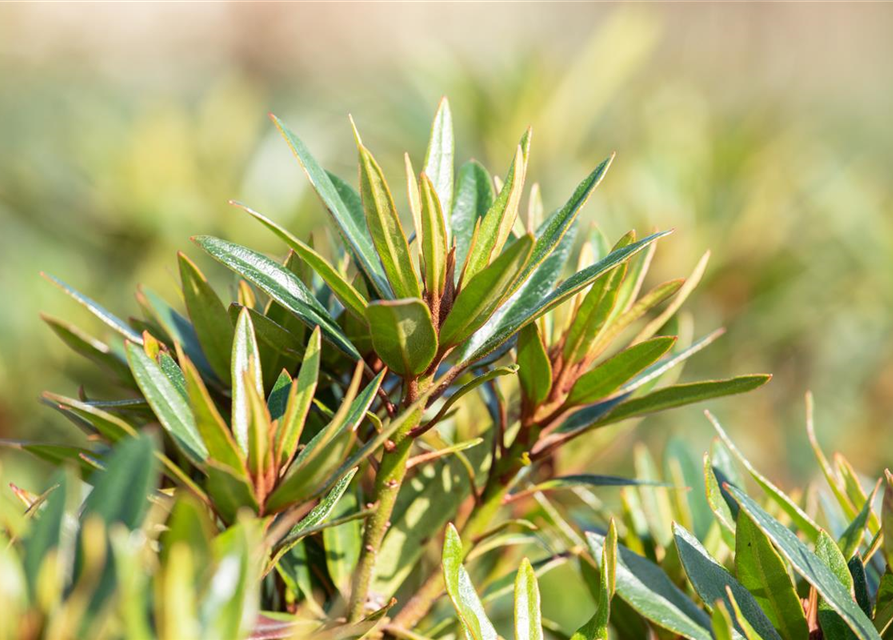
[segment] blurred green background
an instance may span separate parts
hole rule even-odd
[[[706,278],[690,303],[697,336],[726,325],[729,334],[690,364],[702,376],[772,371],[775,380],[760,392],[713,407],[753,460],[785,487],[813,474],[803,426],[803,392],[816,392],[819,435],[828,450],[839,447],[865,472],[879,471],[893,453],[893,315],[893,179],[893,4],[753,4],[264,4],[0,5],[0,437],[74,437],[74,429],[36,400],[44,388],[72,395],[81,380],[92,395],[105,393],[88,362],[74,358],[39,320],[41,310],[102,334],[102,326],[37,274],[54,273],[124,317],[137,312],[133,287],[142,282],[173,298],[176,249],[185,250],[226,287],[227,277],[189,245],[189,235],[210,232],[277,254],[284,248],[225,202],[238,198],[305,234],[325,223],[324,212],[265,113],[274,111],[302,136],[323,164],[347,178],[355,175],[355,151],[346,115],[350,112],[395,185],[402,179],[402,151],[421,159],[437,99],[448,94],[456,123],[458,158],[477,157],[502,174],[518,137],[528,123],[535,127],[530,176],[542,185],[548,210],[562,203],[578,180],[614,149],[618,159],[583,214],[615,238],[628,229],[677,228],[657,253],[654,278],[686,275],[707,248],[713,251]],[[696,452],[707,448],[711,429],[697,408],[610,432],[621,437],[597,463],[607,469],[626,464],[631,440],[681,435]]]

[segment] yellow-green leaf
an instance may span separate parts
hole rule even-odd
[[[425,371],[433,360],[437,352],[438,341],[433,325],[430,311],[421,299],[404,299],[391,301],[374,301],[367,306],[367,318],[375,351],[385,364],[394,372],[406,376],[416,376]]]

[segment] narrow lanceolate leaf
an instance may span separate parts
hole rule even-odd
[[[446,280],[447,242],[447,233],[444,216],[435,186],[427,174],[422,173],[420,180],[421,188],[420,192],[421,204],[420,212],[421,222],[421,240],[420,251],[423,259],[426,290],[429,296],[433,299],[439,300],[443,293]]]
[[[820,527],[790,498],[764,476],[759,473],[735,445],[716,419],[710,413],[706,412],[707,417],[711,422],[722,440],[731,453],[735,456],[769,497],[773,499],[791,518],[796,525],[807,537],[811,541],[817,541]]]
[[[105,343],[92,337],[73,325],[41,313],[41,318],[60,339],[70,348],[77,353],[110,370],[130,386],[133,386],[133,380],[126,362],[119,354],[114,351]]]
[[[548,397],[552,387],[552,369],[551,362],[540,334],[536,323],[530,323],[519,332],[517,347],[517,363],[519,367],[519,381],[525,397],[531,406],[536,406],[544,402]]]
[[[580,377],[574,385],[566,402],[571,405],[589,404],[605,398],[616,392],[621,386],[656,361],[674,345],[676,338],[669,335],[653,339],[628,348],[605,361]]]
[[[486,615],[479,597],[474,588],[469,575],[462,564],[464,555],[462,542],[458,533],[453,525],[449,524],[445,535],[442,560],[443,575],[447,593],[450,598],[457,613],[466,636],[470,640],[497,640],[498,636],[494,627]]]
[[[662,569],[647,559],[618,544],[616,576],[616,594],[641,615],[661,627],[691,640],[712,640],[710,618],[672,582]],[[605,541],[604,537],[590,531],[587,535],[587,541],[593,554],[597,557],[601,557]]]
[[[362,144],[358,144],[360,168],[360,190],[370,236],[386,273],[396,298],[421,298],[421,292],[417,275],[411,257],[407,240],[389,189],[379,166],[370,153]]]
[[[162,425],[182,451],[194,462],[201,463],[208,457],[208,450],[197,429],[193,415],[186,400],[160,368],[158,364],[151,360],[140,347],[129,342],[126,347],[128,361],[137,384]]]
[[[893,532],[893,474],[887,469],[885,469],[885,477],[883,498],[881,516],[881,527],[884,533],[883,550],[886,559],[888,567],[893,566],[893,535],[887,535],[888,532]]]
[[[611,269],[626,261],[669,232],[660,232],[647,237],[642,240],[612,252],[606,257],[597,263],[573,275],[551,291],[538,298],[535,304],[523,306],[506,314],[501,320],[498,327],[475,351],[465,358],[465,362],[473,362],[489,354],[513,336],[523,327],[557,306],[574,295]]]
[[[456,247],[456,265],[464,265],[469,251],[472,236],[478,219],[482,218],[492,205],[495,197],[492,181],[488,172],[482,165],[475,160],[471,160],[461,166],[458,173],[455,195],[450,222],[453,243]]]
[[[265,256],[239,245],[208,236],[199,236],[193,240],[218,261],[257,286],[309,327],[320,326],[326,339],[346,354],[359,361],[360,354],[327,312],[295,274]]]
[[[57,286],[87,309],[104,323],[127,339],[137,344],[142,344],[142,336],[122,320],[88,297],[75,290],[59,279],[54,276],[42,272],[43,277]]]
[[[82,520],[91,515],[98,515],[107,524],[119,522],[131,530],[138,528],[149,506],[148,498],[156,485],[158,476],[155,459],[155,448],[150,435],[143,434],[138,437],[122,441],[105,460],[106,466],[104,470],[99,472],[93,489],[84,504],[81,516]]]
[[[600,164],[579,184],[570,198],[561,209],[552,214],[537,234],[537,239],[532,258],[526,270],[531,271],[541,264],[556,247],[576,219],[579,212],[603,178],[614,158],[613,154]]]
[[[301,140],[276,117],[272,116],[273,121],[291,148],[317,193],[336,223],[341,234],[363,270],[367,275],[381,296],[388,298],[392,297],[390,287],[380,261],[370,237],[365,218],[361,208],[350,206],[350,191],[344,189],[340,180],[336,181],[332,176],[322,169]]]
[[[783,561],[772,545],[769,539],[746,512],[740,511],[737,520],[735,547],[735,568],[738,579],[753,596],[763,611],[785,640],[798,640],[808,636],[808,627],[804,611],[794,585]]]
[[[320,502],[303,518],[292,528],[280,544],[279,552],[285,547],[293,544],[300,539],[302,533],[312,528],[316,528],[326,520],[335,508],[338,502],[344,494],[357,471],[356,467],[346,473]]]
[[[38,580],[41,568],[51,552],[59,548],[61,538],[66,499],[68,494],[66,473],[62,471],[54,476],[53,481],[50,485],[50,492],[46,499],[46,503],[28,530],[27,537],[23,540],[24,550],[22,565],[27,580],[30,597],[35,601],[38,593]]]
[[[369,304],[366,313],[373,345],[377,354],[392,371],[404,376],[416,376],[425,371],[433,360],[437,352],[438,343],[429,308],[419,299],[402,299],[391,301],[376,301]]]
[[[524,558],[518,571],[515,582],[514,617],[515,640],[544,640],[541,615],[540,594],[535,573],[528,559]]]
[[[197,430],[206,445],[211,458],[233,469],[237,474],[244,471],[244,459],[228,427],[219,412],[195,366],[184,356],[180,356],[180,364],[184,375],[188,400],[194,416]]]
[[[745,512],[751,517],[758,528],[771,539],[781,553],[801,576],[816,589],[819,594],[837,614],[841,616],[852,631],[862,640],[878,640],[880,637],[871,622],[857,605],[852,596],[830,569],[813,553],[788,529],[763,510],[758,504],[739,489],[729,485],[727,489]]]
[[[452,117],[448,101],[444,96],[439,105],[433,123],[425,159],[424,172],[430,178],[432,185],[445,212],[452,211],[454,180],[454,141]]]
[[[632,417],[683,406],[694,403],[747,392],[760,387],[771,379],[771,374],[753,374],[724,380],[708,381],[674,385],[657,390],[643,396],[626,401],[620,404],[605,417],[596,423],[600,426],[611,424]]]
[[[510,494],[509,500],[514,500],[520,497],[540,492],[570,489],[581,487],[595,488],[633,486],[652,486],[669,487],[667,483],[608,475],[590,474],[573,474],[549,479],[517,492]]]
[[[726,590],[727,599],[731,604],[731,608],[734,615],[736,625],[742,630],[745,640],[763,640],[760,634],[752,626],[746,617],[738,604],[736,596],[728,586]]]
[[[612,518],[609,527],[608,534],[604,542],[600,561],[599,588],[596,612],[590,620],[572,636],[570,640],[608,640],[608,625],[610,617],[611,604],[616,588],[617,562],[618,549],[616,524]]]
[[[247,454],[249,450],[249,433],[252,417],[247,384],[253,386],[255,394],[263,398],[263,385],[261,365],[253,324],[247,310],[243,309],[239,314],[232,346],[232,368],[231,373],[232,395],[232,432],[242,452]]]
[[[838,543],[845,559],[849,561],[858,551],[863,539],[866,525],[872,512],[872,506],[877,493],[880,487],[881,481],[878,481],[873,491],[867,498],[861,510],[850,523],[841,535]]]
[[[234,201],[231,203],[241,208],[278,236],[329,286],[333,293],[349,312],[362,321],[365,317],[365,309],[367,301],[345,277],[321,255],[309,245],[302,241],[280,225],[245,205]]]
[[[854,584],[846,560],[832,537],[826,531],[821,530],[815,546],[815,555],[823,562],[849,594],[851,598],[854,597]],[[819,598],[818,609],[818,621],[825,637],[837,639],[854,638],[853,634],[849,632],[848,625],[831,604],[824,598]]]
[[[462,288],[441,328],[440,335],[441,344],[443,348],[460,343],[485,324],[504,300],[507,293],[520,275],[530,257],[534,243],[534,237],[528,234],[517,240],[500,256],[490,265],[483,269]]]
[[[178,254],[181,280],[186,308],[203,352],[215,374],[222,380],[226,380],[229,375],[233,327],[226,308],[197,266],[182,252]]]
[[[712,607],[717,600],[723,600],[730,609],[731,605],[726,592],[727,588],[731,590],[745,618],[764,640],[781,640],[781,638],[750,592],[707,552],[698,540],[682,526],[674,523],[673,530],[676,547],[684,569],[694,589],[705,603]]]
[[[573,364],[584,360],[608,319],[615,305],[618,289],[625,276],[626,270],[626,264],[621,264],[595,281],[574,314],[572,322],[567,332],[563,351],[564,361]]]
[[[509,236],[516,220],[526,172],[530,143],[531,133],[529,129],[522,138],[506,177],[505,183],[489,210],[481,220],[480,226],[471,246],[463,271],[462,286],[493,261],[499,255]]]
[[[242,390],[247,407],[247,460],[249,472],[257,478],[264,478],[272,461],[270,449],[271,421],[268,409],[263,396],[263,389],[255,386],[253,371],[247,370],[242,373],[244,379]]]
[[[278,424],[276,450],[280,468],[282,468],[294,457],[313,398],[317,386],[321,353],[321,335],[318,327],[311,335],[299,373],[291,385],[284,414]]]

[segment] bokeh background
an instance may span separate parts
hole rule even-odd
[[[690,363],[689,376],[771,371],[775,380],[760,392],[713,406],[751,459],[786,487],[815,473],[803,428],[803,393],[812,388],[817,398],[819,434],[827,449],[838,448],[867,473],[889,465],[893,451],[893,154],[893,5],[889,4],[341,4],[17,4],[0,6],[0,438],[73,438],[73,428],[36,400],[44,388],[73,395],[80,380],[94,396],[104,391],[89,364],[72,356],[39,319],[41,310],[100,333],[103,327],[38,274],[52,272],[124,317],[137,312],[133,289],[141,282],[173,298],[177,249],[186,250],[224,286],[227,277],[190,246],[189,235],[207,232],[278,254],[283,246],[225,202],[240,198],[304,234],[325,224],[324,211],[265,114],[273,110],[301,134],[323,164],[344,176],[354,176],[355,151],[346,115],[352,112],[365,138],[395,182],[401,178],[403,150],[421,158],[438,98],[449,95],[457,129],[457,156],[482,158],[494,173],[503,173],[520,132],[530,123],[535,128],[530,175],[542,185],[548,209],[561,204],[579,179],[614,149],[618,155],[610,173],[582,215],[616,238],[628,229],[677,228],[657,253],[654,278],[686,275],[707,248],[713,252],[706,278],[690,303],[698,335],[726,325],[728,335]],[[658,448],[671,433],[683,438],[696,452],[707,448],[712,431],[697,408],[612,432],[621,437],[598,464],[608,470],[628,464],[626,443],[645,436]],[[14,456],[6,463],[18,469],[26,464]]]

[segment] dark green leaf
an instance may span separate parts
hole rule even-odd
[[[351,197],[356,195],[349,186],[322,169],[301,140],[285,126],[281,120],[272,115],[274,122],[291,148],[317,193],[336,223],[343,237],[379,294],[387,298],[391,297],[391,291],[384,271],[371,239],[361,207],[352,206]]]
[[[303,283],[291,272],[267,257],[239,245],[208,236],[199,236],[193,240],[218,261],[257,286],[309,327],[321,326],[324,337],[346,354],[359,361],[360,355],[338,326]]]
[[[226,308],[197,266],[185,254],[179,252],[179,268],[186,307],[202,350],[211,367],[220,380],[227,380],[229,374],[233,326],[228,315]]]
[[[41,313],[41,318],[46,322],[55,334],[59,336],[64,343],[77,353],[110,370],[130,386],[134,386],[135,384],[126,361],[122,358],[106,344],[90,336],[74,326]]]
[[[626,261],[669,232],[663,232],[654,234],[614,252],[599,262],[573,275],[556,288],[536,301],[530,307],[526,305],[520,306],[501,318],[497,328],[487,338],[471,355],[465,358],[464,362],[473,362],[487,355],[513,336],[523,327],[557,306],[584,288],[609,270]]]
[[[606,398],[618,390],[621,386],[657,360],[675,344],[676,338],[672,336],[662,336],[628,348],[605,361],[580,377],[574,385],[566,402],[571,405],[589,404]]]
[[[609,527],[608,534],[602,546],[602,554],[600,559],[599,586],[597,598],[597,609],[592,618],[572,636],[570,640],[608,640],[608,627],[611,611],[611,603],[616,589],[618,548],[616,524],[612,518]]]
[[[733,607],[727,596],[726,589],[731,590],[745,618],[764,640],[772,640],[781,638],[750,592],[705,550],[698,540],[682,526],[674,524],[673,530],[676,547],[684,569],[693,587],[703,601],[711,607],[718,600],[723,600],[729,608]]]
[[[175,442],[193,462],[200,463],[207,459],[208,451],[196,426],[194,417],[186,400],[154,361],[150,359],[140,347],[129,342],[126,347],[127,357],[134,377],[140,389],[152,408],[159,421]]]
[[[237,202],[232,203],[244,210],[284,241],[331,289],[334,294],[347,310],[354,314],[358,319],[364,319],[367,301],[344,276],[323,257],[310,246],[303,242],[283,227],[245,205]]]
[[[746,512],[740,510],[737,520],[735,543],[735,567],[738,580],[753,596],[771,622],[785,640],[800,640],[808,636],[808,627],[804,611],[794,585],[783,560],[778,554],[767,537]]]
[[[487,322],[496,310],[506,299],[513,285],[517,280],[528,261],[533,250],[534,240],[533,235],[526,235],[516,241],[501,255],[464,285],[456,299],[450,312],[440,329],[440,337],[443,348],[458,344],[470,336]]]
[[[73,289],[59,279],[46,273],[42,273],[43,277],[60,288],[66,293],[86,308],[104,323],[119,333],[128,340],[137,344],[142,344],[142,336],[128,325],[122,320],[111,313],[93,300]]]
[[[616,584],[617,595],[641,615],[659,626],[692,640],[712,640],[710,618],[681,591],[677,588],[663,571],[649,560],[636,554],[624,547],[618,545]],[[601,557],[606,538],[590,531],[587,535],[587,540],[593,554],[597,557]]]
[[[820,595],[857,635],[862,640],[876,640],[880,638],[869,619],[863,614],[848,591],[830,569],[789,530],[769,515],[754,501],[736,487],[728,486],[728,490],[746,513],[751,516],[754,522],[773,542],[798,573],[814,586]]]
[[[492,205],[495,195],[491,178],[487,171],[481,164],[474,160],[470,160],[461,166],[458,173],[455,199],[453,205],[450,223],[453,241],[456,247],[456,265],[465,265],[473,233],[478,220],[483,217]]]
[[[51,553],[58,550],[60,545],[66,501],[68,493],[66,474],[63,470],[54,475],[47,488],[49,492],[45,504],[36,515],[23,541],[24,553],[22,559],[22,565],[28,584],[28,590],[31,599],[36,601],[41,568]]]

